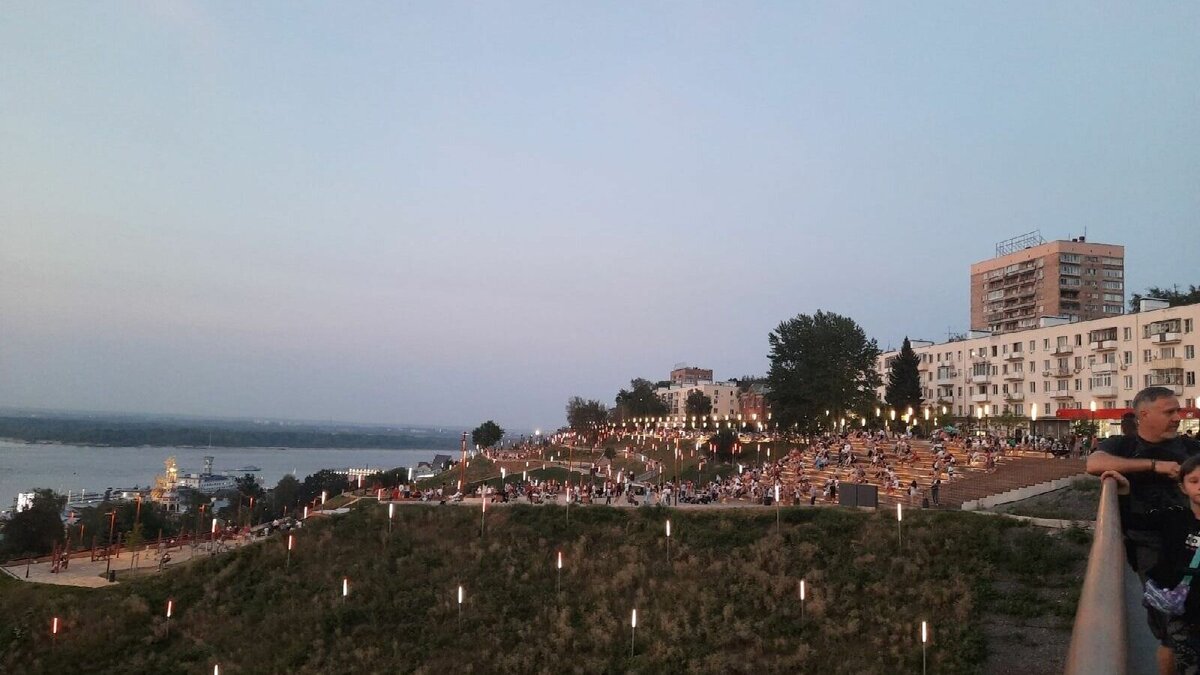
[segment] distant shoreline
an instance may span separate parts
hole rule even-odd
[[[433,447],[424,448],[414,447],[395,448],[391,447],[336,447],[314,446],[255,446],[243,445],[206,446],[188,445],[184,444],[168,445],[147,444],[143,445],[128,445],[89,443],[77,443],[43,440],[32,441],[18,438],[0,437],[0,443],[19,445],[59,447],[71,447],[83,449],[93,448],[98,449],[111,448],[150,449],[224,450],[245,450],[282,451],[305,450],[356,451],[369,450],[375,451],[428,452],[448,449]]]

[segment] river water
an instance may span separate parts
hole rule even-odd
[[[321,469],[368,468],[386,469],[415,466],[418,462],[431,460],[435,454],[455,454],[449,450],[408,449],[400,450],[374,449],[118,447],[104,447],[28,444],[0,441],[0,510],[10,509],[18,493],[40,488],[50,488],[62,493],[82,491],[101,492],[110,487],[119,489],[153,485],[155,476],[164,472],[164,460],[174,456],[181,473],[200,473],[205,455],[214,457],[213,472],[242,475],[241,467],[256,466],[263,470],[254,474],[261,478],[265,487],[273,487],[285,474],[294,472],[299,480]]]

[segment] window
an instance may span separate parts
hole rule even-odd
[[[1081,391],[1082,389],[1082,380],[1080,379],[1075,379],[1074,382],[1074,390],[1077,391]]]
[[[1028,351],[1032,354],[1035,350],[1036,340],[1030,340],[1028,344]]]
[[[1125,327],[1123,330],[1123,340],[1128,341],[1132,339],[1131,334],[1132,336],[1132,329],[1129,327]]]
[[[1036,381],[1031,381],[1029,384],[1030,389],[1030,393],[1036,393],[1037,389],[1037,386]]]
[[[1187,371],[1185,374],[1185,385],[1190,386],[1195,386],[1195,371]]]
[[[1125,389],[1133,389],[1133,376],[1129,375],[1125,375],[1123,385]]]
[[[1123,363],[1128,365],[1133,363],[1133,356],[1131,351],[1125,351],[1123,354]]]
[[[1082,334],[1076,334],[1074,337],[1074,345],[1077,346],[1082,346]]]
[[[1147,363],[1151,362],[1152,358],[1152,349],[1145,349],[1143,352],[1143,363]]]
[[[1104,406],[1105,409],[1114,409],[1115,407],[1115,401],[1105,401]]]
[[[1188,319],[1184,319],[1183,324],[1184,328],[1183,332],[1188,333],[1192,332],[1193,326],[1193,320],[1189,318]]]
[[[1184,354],[1185,358],[1190,359],[1194,358],[1195,353],[1193,345],[1186,345],[1184,348]]]

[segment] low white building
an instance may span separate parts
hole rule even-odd
[[[1168,307],[1161,301],[1145,300],[1139,312],[1074,323],[1057,317],[1042,317],[1037,328],[995,335],[976,331],[961,340],[935,344],[913,341],[912,346],[920,361],[918,369],[922,386],[922,396],[933,417],[985,419],[1000,416],[1026,418],[1022,426],[1038,433],[1064,434],[1074,420],[1093,419],[1101,423],[1107,433],[1129,409],[1137,392],[1148,386],[1166,386],[1179,397],[1185,419],[1182,429],[1197,429],[1200,413],[1195,406],[1200,394],[1195,375],[1200,366],[1195,353],[1200,345],[1200,304]],[[878,358],[877,369],[885,381],[898,351],[887,351]],[[923,411],[914,411],[914,417],[923,422]]]

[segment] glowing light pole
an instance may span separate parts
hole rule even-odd
[[[344,604],[349,594],[348,578],[344,577],[342,585],[342,598]]]
[[[395,503],[389,503],[388,514],[388,531],[390,536],[392,529],[394,515],[394,511]]]
[[[168,599],[166,610],[166,631],[169,635],[170,619],[172,618],[173,610],[173,599]]]
[[[781,489],[779,483],[776,483],[774,487],[774,497],[777,508],[776,507],[777,515],[777,534],[781,534],[781,504],[780,500],[781,494]]]
[[[667,551],[667,556],[668,566],[671,562],[671,526],[670,519],[667,519],[665,523],[665,528]]]
[[[556,578],[556,595],[560,593],[561,577],[561,571],[563,567],[563,558],[562,551],[557,551]]]
[[[801,604],[801,624],[803,624],[805,616],[806,585],[805,580],[801,579],[799,583],[799,592]]]
[[[635,649],[635,640],[637,620],[637,611],[635,607],[632,611],[631,620],[631,658],[633,658]]]
[[[459,584],[457,591],[458,619],[459,625],[461,625],[462,607],[463,602],[464,598],[464,593],[463,586]]]
[[[902,533],[901,529],[902,515],[902,503],[897,503],[897,512],[896,510],[898,533],[898,547],[902,549]]]
[[[927,622],[922,620],[921,625],[922,660],[922,671],[923,675],[926,671],[926,651],[928,635],[927,626]]]
[[[59,619],[56,615],[52,620],[52,639],[55,645],[59,629]]]
[[[487,500],[486,490],[481,499],[481,528],[480,533],[481,539],[484,535],[486,515]]]
[[[290,562],[291,552],[294,547],[294,535],[289,533],[287,541],[287,557],[286,561],[285,570],[290,570]]]

